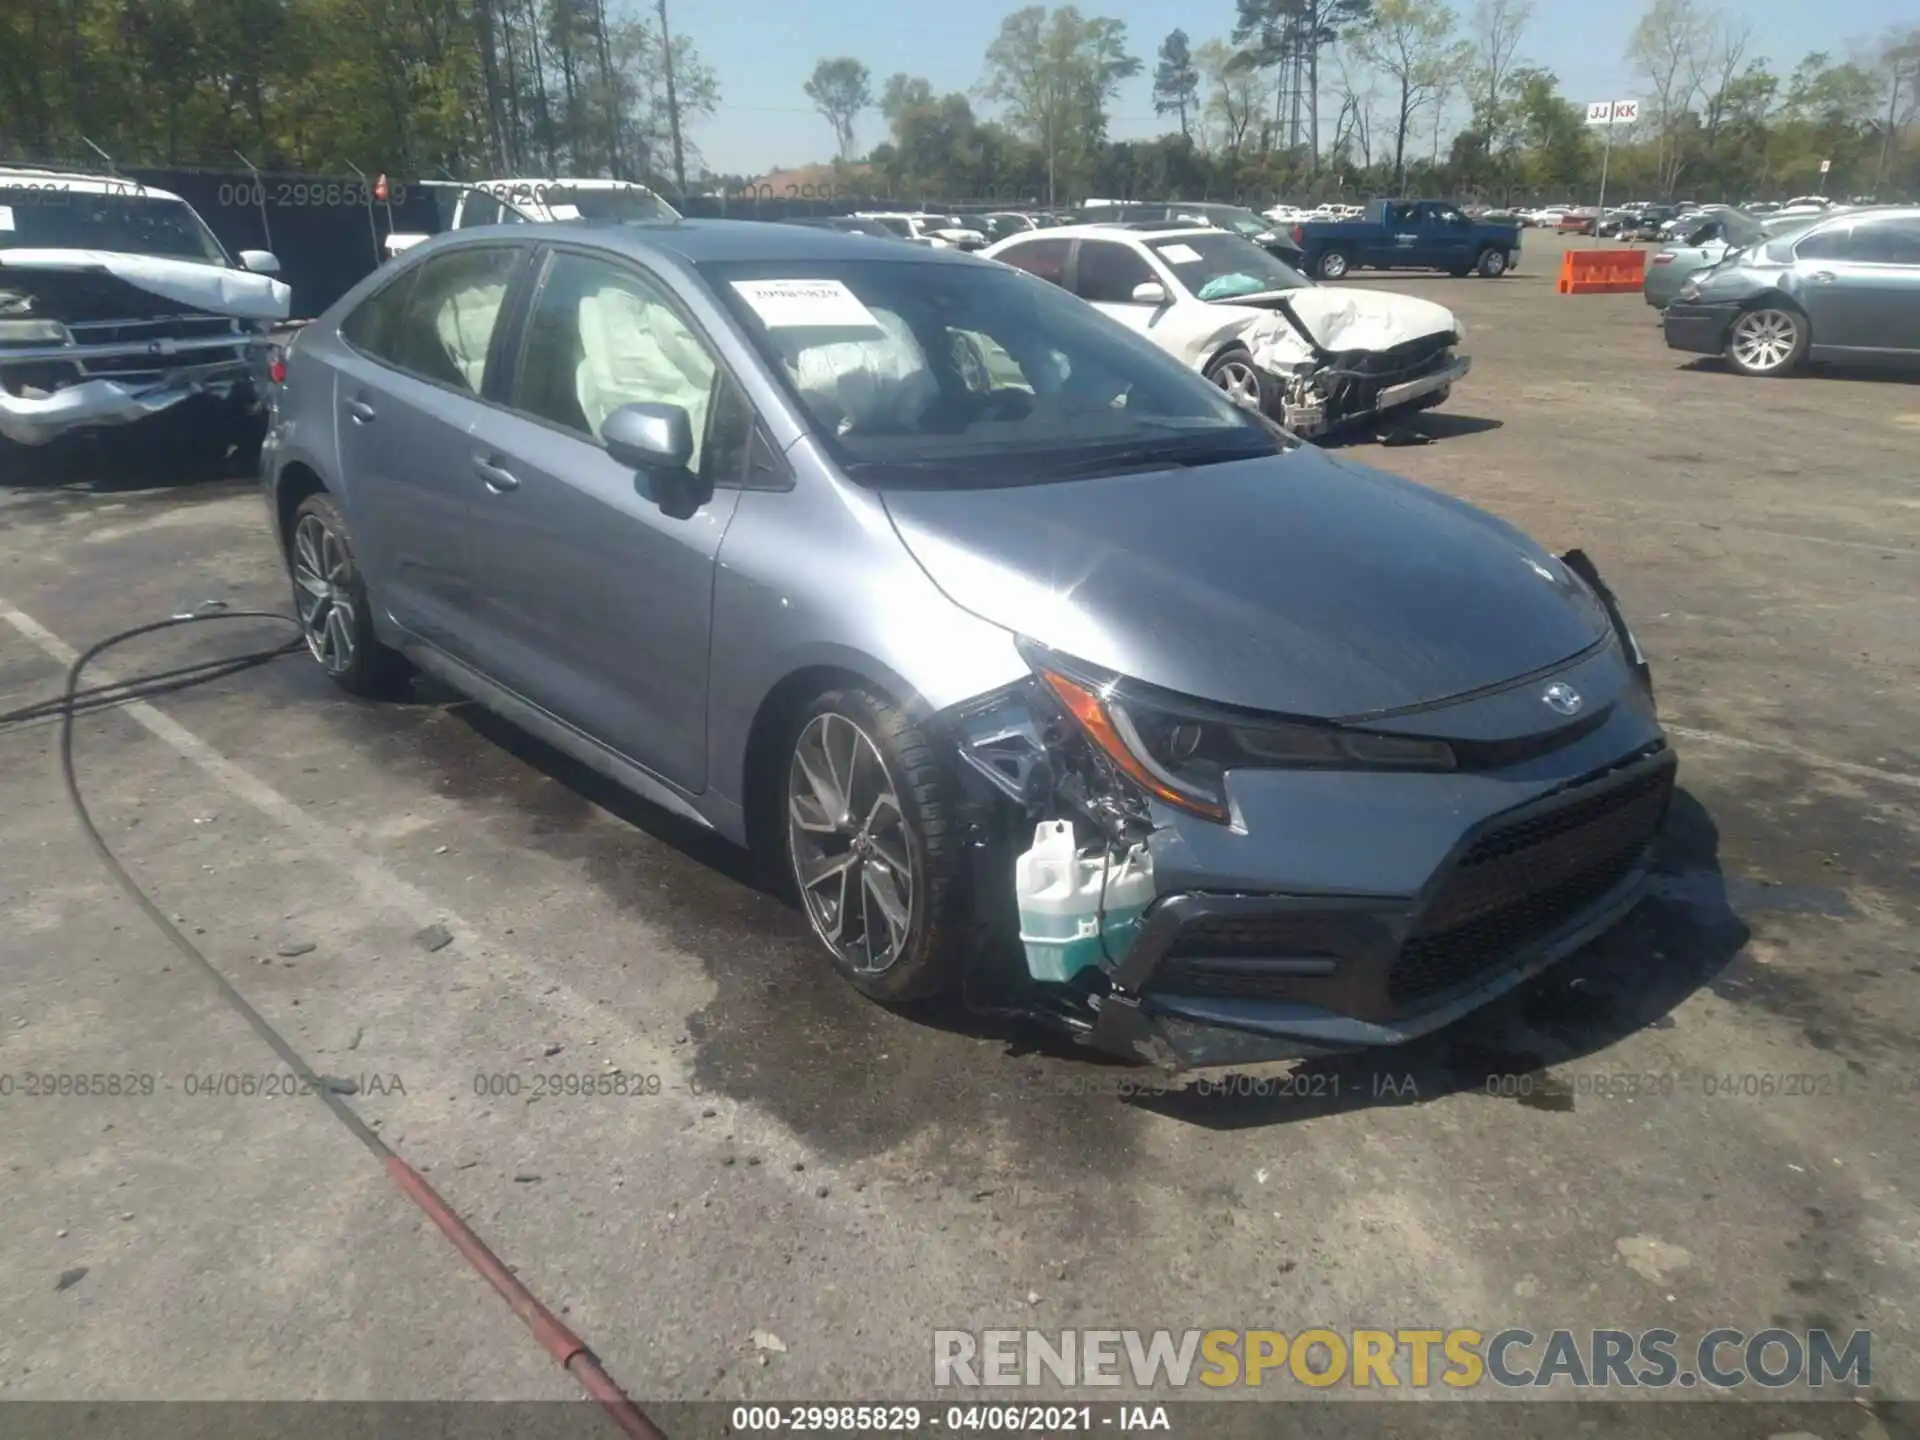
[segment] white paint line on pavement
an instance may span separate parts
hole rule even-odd
[[[1673,737],[1727,748],[1788,758],[1818,769],[1825,769],[1854,777],[1920,790],[1920,776],[1826,757],[1789,746],[1749,740],[1713,731],[1668,724],[1663,728]]]
[[[415,928],[436,920],[448,926],[469,955],[510,955],[515,966],[539,976],[548,989],[545,1001],[562,1000],[574,1019],[598,1026],[608,1023],[608,1010],[597,1005],[540,962],[497,943],[477,948],[474,942],[492,938],[447,906],[397,875],[388,865],[370,855],[366,843],[340,827],[314,818],[293,801],[143,699],[113,707],[200,768],[221,785],[294,834],[309,853],[349,875],[362,891]],[[65,669],[79,653],[32,617],[0,597],[0,618]],[[115,684],[117,676],[105,665],[88,668],[95,684]]]

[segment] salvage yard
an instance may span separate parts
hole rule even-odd
[[[949,1011],[896,1015],[863,1001],[830,970],[799,912],[751,886],[741,857],[425,683],[401,705],[351,702],[301,656],[81,722],[80,779],[106,837],[160,905],[323,1074],[355,1078],[353,1103],[587,1342],[644,1409],[699,1399],[929,1397],[934,1329],[1432,1326],[1871,1330],[1874,1396],[1920,1398],[1920,614],[1920,384],[1864,372],[1756,382],[1668,350],[1639,295],[1556,297],[1557,239],[1529,230],[1520,271],[1499,281],[1369,273],[1353,282],[1437,299],[1460,313],[1473,372],[1407,447],[1354,439],[1341,452],[1444,489],[1599,563],[1649,652],[1681,783],[1656,893],[1619,931],[1517,995],[1403,1051],[1311,1064],[1289,1085],[1267,1070],[1215,1093],[1121,1096],[1130,1071]],[[142,1094],[0,1097],[9,1197],[0,1271],[17,1283],[0,1336],[0,1398],[574,1398],[576,1389],[317,1101],[205,1085],[282,1066],[107,881],[72,820],[55,767],[53,721],[0,724],[0,1076],[121,1074]],[[290,605],[254,486],[235,480],[154,481],[137,446],[0,493],[0,712],[55,694],[73,649],[207,598],[282,611]],[[124,675],[283,640],[280,629],[237,620],[120,649],[106,666]]]

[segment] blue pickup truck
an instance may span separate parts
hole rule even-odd
[[[1360,219],[1301,223],[1291,226],[1291,236],[1301,249],[1307,273],[1335,282],[1357,269],[1438,269],[1462,276],[1476,273],[1491,278],[1501,276],[1518,262],[1521,250],[1520,227],[1515,223],[1477,223],[1451,202],[1416,200],[1374,200]]]

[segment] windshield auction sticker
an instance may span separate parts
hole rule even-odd
[[[876,317],[841,281],[831,280],[732,281],[733,287],[769,329],[806,328],[884,330]]]

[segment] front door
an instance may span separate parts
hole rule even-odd
[[[481,666],[491,677],[593,739],[690,793],[706,787],[706,706],[715,557],[732,516],[753,417],[740,388],[661,284],[615,257],[556,248],[534,294],[505,409],[490,409],[478,421],[462,454],[478,489],[468,542],[489,650]],[[618,406],[643,402],[677,405],[688,412],[696,448],[688,470],[704,493],[689,507],[685,488],[620,464],[599,441],[604,421]]]
[[[465,464],[468,431],[479,414],[496,324],[514,271],[527,254],[524,246],[496,245],[453,250],[409,267],[394,282],[369,296],[343,321],[334,369],[336,428],[345,476],[344,497],[372,597],[402,628],[464,659],[473,656],[475,608],[465,545],[466,522],[476,486]]]

